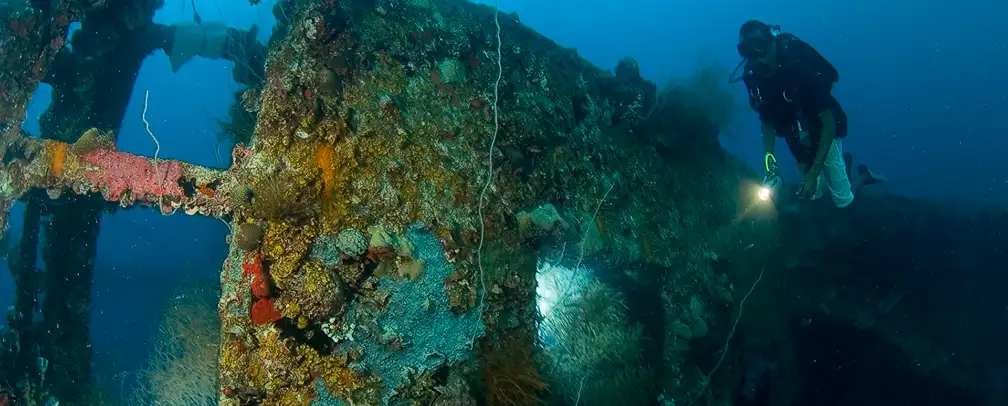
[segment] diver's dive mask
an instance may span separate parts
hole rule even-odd
[[[737,49],[741,57],[748,60],[753,61],[760,59],[766,56],[770,47],[772,38],[768,38],[763,35],[758,34],[754,34],[745,37],[741,37],[737,45]]]
[[[775,39],[780,36],[781,30],[780,25],[771,25],[759,24],[762,28],[747,30],[744,25],[740,33],[737,49],[741,58],[753,61],[760,59],[766,56]]]
[[[773,69],[767,64],[760,62],[769,52],[771,46],[779,33],[779,28],[773,25],[769,33],[759,31],[750,33],[747,35],[740,35],[737,50],[742,59],[736,67],[729,79],[729,83],[735,83],[740,81],[746,76],[756,75],[770,77],[773,73]],[[739,70],[745,68],[740,76]]]

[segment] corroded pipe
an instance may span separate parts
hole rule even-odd
[[[30,189],[45,189],[54,200],[67,190],[80,195],[98,191],[107,201],[118,203],[121,207],[154,206],[166,214],[176,212],[222,217],[231,213],[234,201],[242,197],[233,172],[218,170],[175,160],[157,160],[116,150],[109,136],[101,134],[96,130],[90,130],[74,144],[51,140],[43,140],[20,135],[3,137],[1,149],[9,159],[0,172],[0,199],[9,201],[19,199]],[[236,149],[236,156],[244,156],[246,150],[240,147]]]

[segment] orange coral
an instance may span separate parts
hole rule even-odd
[[[50,159],[49,162],[49,170],[50,174],[56,177],[60,177],[64,170],[66,154],[69,144],[57,141],[48,141],[46,144],[46,148]]]
[[[335,174],[334,150],[332,145],[322,144],[316,150],[315,155],[317,167],[321,170],[321,177],[325,194],[327,196],[331,195],[335,182],[336,172]]]
[[[198,191],[203,195],[207,197],[211,198],[215,197],[216,193],[216,190],[212,188],[205,183],[198,185]]]

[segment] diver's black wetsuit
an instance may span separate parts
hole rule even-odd
[[[832,85],[839,78],[830,64],[809,45],[791,34],[781,34],[776,40],[776,48],[778,65],[771,76],[761,72],[757,62],[747,62],[744,79],[749,95],[750,106],[758,113],[762,122],[773,126],[776,130],[776,135],[785,139],[790,150],[801,165],[808,166],[814,161],[823,126],[818,114],[828,108],[832,110],[836,123],[836,139],[847,136],[847,117],[837,100],[831,94]],[[799,128],[807,131],[809,136],[805,142],[801,141]]]

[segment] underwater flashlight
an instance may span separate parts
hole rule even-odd
[[[775,174],[769,174],[764,180],[757,190],[757,197],[760,201],[765,202],[771,200],[775,191],[782,183],[781,177]]]

